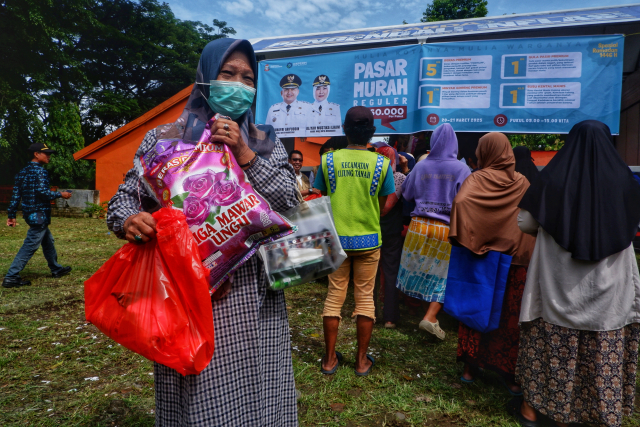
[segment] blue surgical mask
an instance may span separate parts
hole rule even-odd
[[[210,87],[210,93],[207,102],[213,111],[228,116],[234,120],[241,116],[251,107],[257,90],[239,82],[234,82],[219,80],[211,80],[209,85]]]

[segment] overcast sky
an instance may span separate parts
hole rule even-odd
[[[212,26],[213,18],[226,21],[237,31],[236,38],[251,38],[298,34],[394,25],[400,25],[404,19],[409,23],[418,23],[429,1],[407,0],[403,1],[391,0],[319,0],[314,1],[296,0],[165,0],[179,19],[200,21]],[[618,5],[638,3],[640,0],[535,0],[525,1],[503,0],[488,0],[489,17],[515,13],[525,13]]]

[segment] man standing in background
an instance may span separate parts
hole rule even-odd
[[[324,154],[314,187],[330,197],[333,216],[342,247],[348,257],[337,270],[329,275],[329,285],[323,313],[323,324],[326,352],[321,363],[321,372],[326,375],[335,374],[343,355],[335,350],[342,308],[350,281],[351,265],[353,269],[355,309],[351,317],[356,317],[358,346],[354,373],[359,376],[367,376],[376,361],[367,352],[375,320],[375,310],[373,294],[382,241],[380,222],[381,211],[386,202],[387,196],[395,192],[395,185],[389,159],[379,154],[368,151],[366,147],[375,132],[373,115],[367,107],[357,106],[348,110],[343,126],[348,142],[347,148]]]
[[[289,162],[292,166],[295,172],[297,181],[298,187],[302,196],[305,197],[311,193],[310,188],[311,187],[309,179],[306,175],[301,172],[303,161],[303,154],[298,150],[293,150],[289,155]]]
[[[51,201],[60,197],[67,199],[71,198],[71,192],[55,192],[50,190],[50,186],[48,173],[42,166],[49,163],[51,155],[55,150],[49,149],[44,143],[35,143],[28,148],[33,154],[32,161],[16,175],[14,187],[8,213],[7,225],[14,228],[17,224],[16,215],[21,200],[23,217],[30,228],[22,246],[13,261],[3,281],[2,286],[8,288],[30,285],[29,281],[21,279],[20,274],[37,249],[42,245],[44,255],[54,278],[62,277],[71,271],[71,267],[64,267],[58,263],[53,237],[48,227],[51,222]]]

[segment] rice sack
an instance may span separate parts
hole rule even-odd
[[[230,150],[225,144],[209,142],[211,127],[216,118],[212,118],[207,124],[198,143],[177,139],[160,139],[152,150],[144,155],[137,166],[144,182],[162,206],[182,210],[190,230],[197,244],[203,265],[210,270],[209,282],[211,295],[243,263],[251,257],[261,244],[271,242],[292,233],[292,226],[286,219],[271,209],[267,201],[252,188]]]

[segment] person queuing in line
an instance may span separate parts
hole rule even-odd
[[[301,172],[303,161],[303,154],[298,150],[293,150],[289,155],[288,159],[294,170],[296,177],[299,190],[302,196],[305,197],[313,193],[319,193],[319,190],[315,190],[311,188],[310,179],[306,175]]]
[[[156,426],[268,426],[277,427],[298,425],[295,387],[291,356],[291,347],[284,292],[269,290],[262,262],[255,254],[235,272],[232,285],[228,280],[213,296],[213,313],[215,328],[215,351],[209,365],[198,375],[184,377],[175,370],[156,363],[154,369]],[[257,66],[253,49],[249,41],[223,38],[211,42],[204,48],[197,69],[196,82],[182,114],[176,123],[162,126],[147,133],[135,156],[136,160],[153,148],[159,138],[167,137],[198,141],[208,120],[216,113],[233,118],[215,120],[212,129],[211,142],[226,144],[245,173],[249,182],[269,203],[273,210],[282,212],[298,205],[295,174],[287,159],[287,152],[270,125],[255,126],[250,108],[254,97]],[[110,202],[107,221],[109,227],[119,237],[134,243],[144,244],[155,237],[155,219],[147,212],[140,212],[139,205],[150,205],[149,196],[134,167],[127,174],[124,182]],[[215,81],[225,82],[216,87]]]
[[[478,160],[476,155],[475,152],[471,152],[469,156],[465,158],[466,163],[469,168],[472,172],[479,170],[478,164]]]
[[[526,277],[526,271],[535,243],[535,238],[521,232],[517,225],[518,204],[530,184],[524,176],[515,171],[515,158],[508,138],[503,133],[491,132],[480,138],[476,153],[480,169],[467,178],[453,201],[452,207],[449,238],[452,243],[462,246],[479,256],[493,250],[513,257],[508,274],[498,329],[483,334],[460,323],[458,337],[457,361],[464,362],[464,371],[461,380],[467,383],[474,382],[474,367],[491,369],[499,374],[510,393],[518,395],[521,391],[514,378],[519,338],[518,320],[520,313],[520,305]]]
[[[397,150],[398,154],[406,158],[408,162],[407,165],[408,171],[411,171],[415,165],[416,162],[414,156],[408,152],[408,147],[411,141],[411,135],[394,135],[390,137],[389,144]]]
[[[539,174],[539,170],[534,163],[530,150],[524,146],[516,146],[513,150],[516,162],[515,166],[515,170],[520,173],[526,177],[530,184],[534,184],[533,183]]]
[[[72,267],[60,265],[57,260],[57,255],[52,234],[49,228],[51,221],[51,201],[61,197],[67,199],[71,198],[71,192],[65,192],[51,191],[48,173],[43,166],[49,163],[51,155],[56,152],[43,143],[35,143],[30,145],[29,150],[32,154],[32,161],[16,175],[13,191],[8,211],[7,226],[13,227],[17,226],[16,215],[21,201],[23,217],[29,226],[29,230],[22,246],[15,257],[8,271],[3,280],[2,287],[7,288],[19,287],[31,284],[31,281],[21,279],[20,273],[41,245],[43,253],[53,277],[58,278],[70,273]]]
[[[520,317],[521,335],[516,376],[523,389],[524,397],[509,402],[508,409],[524,427],[537,426],[537,412],[548,416],[560,426],[576,423],[612,427],[621,427],[623,417],[633,414],[640,335],[640,279],[636,258],[631,243],[640,221],[640,187],[614,147],[609,128],[601,122],[590,120],[576,124],[571,130],[564,146],[541,172],[520,202],[519,226],[523,231],[538,235],[525,286]]]
[[[380,268],[382,275],[384,288],[384,307],[383,311],[384,327],[389,328],[395,328],[399,319],[399,297],[396,283],[404,239],[402,235],[403,228],[402,203],[398,203],[402,198],[401,187],[406,177],[402,172],[396,172],[396,169],[407,170],[407,158],[399,156],[399,163],[396,168],[396,151],[387,144],[377,147],[376,152],[389,158],[396,191],[388,196],[384,207],[381,212],[380,224],[382,237],[382,245],[380,251]]]
[[[450,124],[443,124],[436,129],[431,137],[432,151],[426,160],[417,163],[414,169],[408,176],[402,187],[402,195],[406,200],[415,201],[415,208],[411,214],[412,218],[403,247],[397,286],[404,294],[418,299],[428,304],[428,308],[418,327],[440,339],[445,339],[445,333],[438,324],[437,316],[444,302],[451,247],[448,239],[451,208],[452,203],[466,178],[470,175],[468,167],[457,160],[458,143],[455,133]]]
[[[422,156],[428,153],[429,149],[429,139],[431,132],[423,131],[415,134],[412,138],[411,143],[410,142],[411,147],[409,152],[413,155],[417,162],[419,162]]]
[[[335,150],[334,145],[334,139],[338,137],[335,137],[330,138],[321,146],[319,151],[320,157],[326,153]],[[313,167],[310,173],[309,179],[311,187],[314,188],[313,186],[319,169],[320,169],[320,165]]]
[[[379,154],[368,151],[366,147],[375,132],[373,115],[368,108],[359,106],[348,109],[343,126],[349,144],[347,148],[323,155],[321,169],[316,178],[314,186],[330,197],[333,216],[342,247],[346,252],[347,258],[335,272],[329,275],[329,284],[323,312],[323,323],[326,352],[321,362],[321,373],[334,374],[343,356],[335,350],[342,306],[345,300],[350,279],[350,271],[353,264],[355,309],[351,317],[356,317],[358,347],[355,364],[355,374],[362,376],[368,375],[376,360],[367,352],[375,320],[375,311],[373,294],[382,241],[380,225],[380,213],[385,205],[388,196],[395,191],[394,180],[389,159]]]

